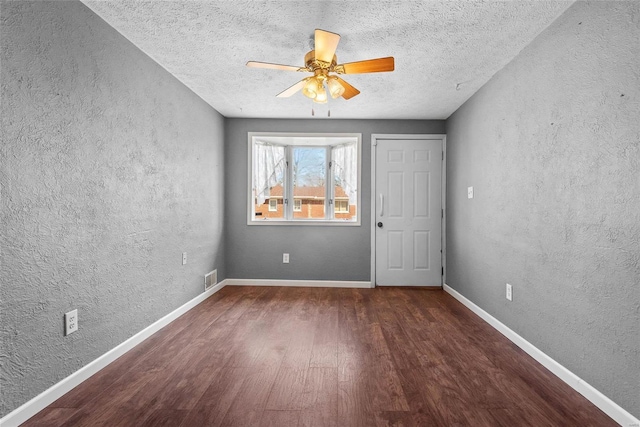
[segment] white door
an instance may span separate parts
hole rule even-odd
[[[442,188],[442,165],[443,139],[378,139],[375,148],[375,187],[373,195],[375,199],[375,279],[377,286],[442,286],[442,256],[441,252],[442,220],[441,210],[442,206],[441,192]]]

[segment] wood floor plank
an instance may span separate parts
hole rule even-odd
[[[265,322],[257,320],[239,321],[231,329],[230,339],[223,344],[226,348],[221,349],[229,351],[224,353],[224,365],[228,367],[251,367],[255,363],[257,355],[259,354],[266,341],[265,332]]]
[[[276,379],[271,389],[265,408],[268,410],[288,410],[299,411],[302,407],[302,400],[308,369],[291,368],[287,367],[281,367],[278,372]]]
[[[301,320],[295,323],[288,346],[281,364],[282,367],[305,369],[309,367],[312,354],[317,322],[312,320]]]
[[[343,425],[363,427],[366,427],[375,425],[375,408],[372,401],[372,396],[367,393],[368,386],[365,375],[361,375],[349,381],[338,381],[338,418]]]
[[[289,411],[281,410],[266,410],[262,413],[260,421],[258,425],[261,427],[274,427],[297,426],[299,418],[299,412],[290,410]]]
[[[485,427],[491,427],[496,426],[497,422],[490,411],[486,409],[474,408],[473,409],[462,411],[467,424],[472,426]]]
[[[369,336],[373,345],[373,358],[370,368],[371,376],[369,377],[370,387],[370,392],[373,397],[373,404],[378,410],[387,411],[409,411],[409,406],[406,400],[402,386],[396,370],[396,366],[393,361],[392,354],[389,348],[381,327],[378,323],[369,324]]]
[[[405,326],[399,321],[393,309],[386,300],[382,298],[382,294],[378,294],[376,303],[378,316],[383,334],[388,346],[393,349],[394,363],[398,369],[418,369],[421,365],[415,346],[414,341],[405,330]]]
[[[279,369],[276,367],[264,367],[260,368],[250,368],[247,375],[226,414],[221,425],[255,425],[259,423],[261,415],[265,408],[271,390],[275,382]]]
[[[138,426],[143,424],[155,408],[149,408],[148,410],[136,411],[129,408],[124,409],[118,406],[112,406],[99,411],[90,411],[80,410],[71,418],[59,426],[61,427],[107,427],[112,426],[123,427]]]
[[[318,323],[315,331],[311,357],[309,367],[337,367],[338,359],[338,338],[337,313],[334,318],[330,317],[321,317]]]
[[[317,317],[319,305],[319,301],[323,292],[322,288],[294,288],[297,292],[295,300],[293,302],[292,309],[293,319],[300,322],[309,321],[314,321]]]
[[[187,411],[186,410],[166,409],[159,409],[152,411],[149,415],[139,427],[174,427],[180,425],[181,421],[186,417]]]
[[[415,425],[445,426],[445,417],[443,417],[437,407],[437,403],[433,398],[423,377],[416,375],[414,370],[399,370],[398,375],[400,376],[404,392],[410,407],[410,413],[413,414],[413,419],[417,424]]]
[[[224,418],[239,392],[249,372],[248,368],[225,368],[220,369],[217,375],[207,380],[210,384],[194,408],[189,411],[180,425],[184,427],[199,426],[221,426]]]
[[[32,425],[36,425],[42,427],[57,427],[64,424],[75,416],[80,411],[75,408],[61,408],[49,406],[30,419],[28,422]]]
[[[264,342],[262,347],[256,356],[253,366],[260,367],[280,367],[290,346],[292,338],[293,331],[295,324],[284,321],[277,321],[272,325],[263,331],[262,338]]]
[[[299,421],[299,426],[309,427],[314,426],[338,426],[338,375],[337,368],[310,368],[308,371],[302,398],[302,408]]]
[[[214,379],[219,375],[222,368],[216,367],[194,364],[183,370],[176,370],[164,384],[162,388],[156,396],[158,405],[165,409],[185,411],[193,409],[197,404],[210,386],[209,382],[201,379],[202,377]]]
[[[148,393],[150,389],[149,384],[154,383],[164,383],[166,380],[161,369],[155,370],[143,370],[129,373],[129,375],[124,376],[119,379],[96,399],[86,404],[82,409],[98,414],[105,410],[111,406],[121,407],[123,406],[132,409],[138,409],[147,404],[144,397],[153,397],[153,395]],[[151,387],[154,391],[156,387]]]
[[[406,288],[350,289],[265,287],[226,287],[188,312],[27,421],[24,426],[252,426],[506,426],[616,426],[610,418],[448,294],[441,291]]]
[[[319,301],[317,319],[312,352],[309,367],[337,367],[338,353],[338,339],[339,335],[338,320],[339,317],[337,299],[338,293],[331,293],[329,289],[325,289]]]

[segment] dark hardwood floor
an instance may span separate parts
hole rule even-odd
[[[33,417],[24,426],[446,426],[617,426],[610,418],[443,291],[399,288],[343,289],[253,287],[227,287],[193,309]]]

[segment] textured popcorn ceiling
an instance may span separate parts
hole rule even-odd
[[[310,74],[246,68],[245,63],[250,60],[300,66],[309,47],[314,29],[319,28],[338,33],[342,36],[337,52],[339,63],[394,55],[396,70],[391,73],[345,76],[346,80],[361,91],[360,95],[348,101],[341,99],[328,101],[333,118],[445,119],[526,46],[573,2],[571,1],[280,1],[181,1],[83,0],[84,3],[226,117],[310,118],[312,102],[299,93],[288,99],[276,98],[276,94]],[[326,117],[327,106],[315,104],[316,117]]]

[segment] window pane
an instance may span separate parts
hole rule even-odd
[[[325,196],[327,149],[323,147],[303,147],[297,146],[292,148],[292,154],[293,172],[292,176],[293,184],[293,193],[294,199],[300,200],[300,211],[294,211],[294,218],[305,219],[325,219]]]
[[[282,146],[258,142],[253,143],[253,181],[254,217],[257,221],[262,219],[266,220],[275,218],[280,219],[284,219],[283,196],[284,192],[285,160],[285,148]]]
[[[334,216],[336,220],[357,221],[357,215],[356,209],[357,199],[358,159],[357,146],[355,143],[350,143],[336,146],[332,148],[332,171],[334,183],[333,193],[335,201],[334,206]]]

